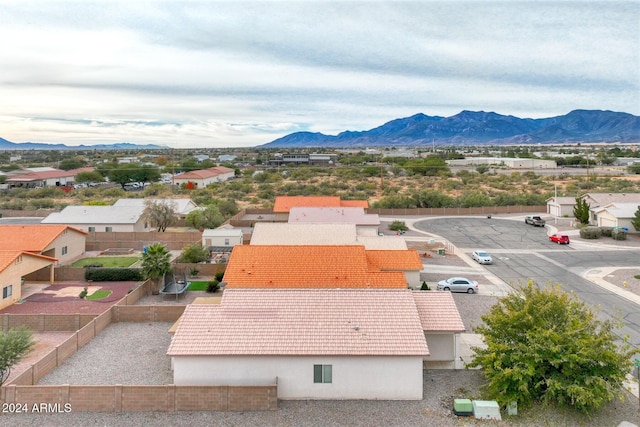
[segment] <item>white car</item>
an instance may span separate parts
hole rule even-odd
[[[477,262],[480,264],[492,264],[493,260],[490,254],[484,250],[475,250],[472,254],[472,258]]]
[[[459,277],[455,277],[444,280],[437,282],[437,290],[441,290],[455,292],[465,292],[470,294],[477,293],[479,288],[477,281],[473,281],[465,278]]]

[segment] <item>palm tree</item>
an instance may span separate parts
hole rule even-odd
[[[156,296],[159,292],[159,286],[158,286],[160,279],[164,278],[164,275],[172,270],[171,263],[171,254],[163,244],[155,243],[148,246],[142,257],[142,273],[145,278],[151,280],[151,285],[152,293]]]

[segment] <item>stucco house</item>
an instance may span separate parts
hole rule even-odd
[[[20,188],[30,188],[47,187],[66,186],[74,183],[76,175],[81,172],[89,172],[94,170],[94,168],[82,168],[67,171],[55,169],[35,171],[18,171],[7,178],[5,182],[11,188],[15,187]]]
[[[53,284],[54,270],[53,266],[57,260],[51,257],[25,251],[13,250],[4,250],[0,249],[0,288],[2,288],[2,293],[0,301],[0,310],[8,307],[22,299],[22,287],[23,277],[29,274],[47,267],[51,267],[50,274],[50,280]]]
[[[265,289],[280,288],[398,288],[417,287],[419,283],[419,272],[423,268],[418,252],[409,250],[366,251],[362,245],[243,245],[234,247],[225,270],[224,280],[227,284],[227,288],[261,288]]]
[[[552,216],[558,218],[564,218],[562,217],[573,218],[573,211],[576,204],[576,197],[553,197],[546,200],[547,206],[547,213]]]
[[[59,225],[29,224],[17,225],[0,225],[0,250],[11,250],[24,251],[56,259],[58,265],[63,265],[70,264],[81,256],[85,250],[85,242],[87,233],[77,228],[65,225]]]
[[[366,214],[363,207],[292,207],[289,212],[288,223],[304,223],[355,224],[357,233],[359,235],[377,236],[379,234],[380,222],[378,214]]]
[[[587,202],[590,208],[590,216],[589,223],[594,225],[599,224],[597,211],[599,211],[602,207],[607,206],[613,203],[620,204],[634,203],[640,206],[640,193],[587,193],[580,197]]]
[[[254,224],[250,242],[251,245],[362,245],[367,249],[404,250],[408,249],[405,239],[401,236],[364,236],[356,234],[356,224],[340,223],[282,223],[260,222]]]
[[[235,170],[222,166],[218,166],[216,167],[193,171],[173,176],[173,183],[177,185],[192,183],[195,188],[204,188],[211,184],[227,181],[235,176]]]
[[[342,200],[337,196],[277,196],[274,203],[273,211],[275,215],[276,221],[280,221],[287,222],[291,208],[296,207],[360,207],[366,210],[369,206],[367,200]]]
[[[42,224],[62,224],[71,226],[87,232],[146,232],[152,229],[144,219],[143,214],[145,207],[141,206],[67,206],[61,212],[53,213],[48,216],[41,221]]]
[[[226,289],[220,305],[188,305],[166,354],[171,357],[175,385],[264,385],[278,383],[278,399],[361,399],[420,400],[423,396],[423,360],[430,353],[412,291],[404,289],[376,289]]]
[[[598,208],[594,210],[595,217],[597,218],[597,225],[601,227],[614,227],[626,229],[630,233],[635,233],[640,232],[640,230],[636,230],[631,222],[635,217],[636,212],[640,209],[640,203],[618,203],[614,202]]]

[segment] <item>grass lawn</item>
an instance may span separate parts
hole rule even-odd
[[[94,257],[84,258],[77,261],[72,264],[73,267],[82,267],[93,264],[94,265],[100,264],[104,267],[129,267],[138,261],[141,258],[137,256],[125,257],[113,257],[109,256],[107,257]]]
[[[188,290],[193,291],[206,291],[207,287],[208,281],[191,281]]]
[[[111,290],[97,290],[92,294],[86,297],[87,300],[97,300],[105,298],[111,294]]]

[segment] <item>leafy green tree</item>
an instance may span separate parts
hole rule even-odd
[[[436,156],[428,156],[427,158],[408,161],[404,166],[408,173],[412,175],[435,176],[444,172],[449,172],[449,167],[443,158]]]
[[[483,317],[484,325],[476,328],[476,332],[482,334],[486,347],[473,349],[475,353],[473,360],[468,367],[482,367],[488,382],[484,387],[489,396],[504,405],[510,402],[517,402],[526,406],[534,401],[552,402],[573,407],[587,414],[624,393],[623,384],[630,368],[633,351],[625,341],[619,346],[613,329],[619,325],[609,320],[600,320],[596,314],[574,296],[561,290],[559,286],[538,289],[530,282],[521,291],[504,297]]]
[[[389,230],[396,231],[401,231],[403,232],[408,230],[408,228],[405,223],[404,221],[395,220],[388,226]]]
[[[640,204],[635,212],[634,217],[631,221],[631,223],[634,227],[636,231],[640,231]]]
[[[633,163],[627,167],[628,172],[632,174],[640,174],[640,163]]]
[[[576,200],[576,204],[573,210],[574,217],[582,224],[588,224],[590,216],[590,205],[583,199],[577,196]]]
[[[187,263],[198,263],[206,261],[210,255],[208,249],[204,247],[199,243],[194,243],[184,247],[180,256],[180,261]]]
[[[220,212],[219,208],[215,204],[211,204],[200,210],[195,210],[188,213],[185,219],[186,224],[194,228],[199,229],[207,228],[211,229],[219,227],[224,222],[224,218]]]
[[[155,243],[146,247],[146,251],[142,254],[142,267],[141,271],[143,276],[151,281],[151,289],[153,294],[158,294],[160,280],[164,278],[165,274],[172,270],[171,261],[171,252],[163,244]]]
[[[31,349],[35,345],[35,341],[33,340],[31,331],[25,327],[11,328],[6,332],[0,332],[0,387],[8,379],[12,367],[18,363]]]
[[[158,232],[165,232],[167,227],[171,226],[177,222],[177,217],[175,211],[175,205],[171,201],[165,200],[155,200],[149,199],[145,201],[145,209],[143,212],[143,217],[151,226],[156,228]]]
[[[80,158],[71,158],[69,159],[65,159],[61,161],[60,162],[58,166],[59,169],[67,171],[84,167],[86,165],[86,161]]]
[[[490,169],[489,165],[484,164],[480,164],[475,168],[476,172],[482,175],[489,171]]]
[[[81,172],[75,175],[75,182],[77,183],[96,182],[103,182],[104,178],[99,172],[95,171],[90,171],[92,172]]]

